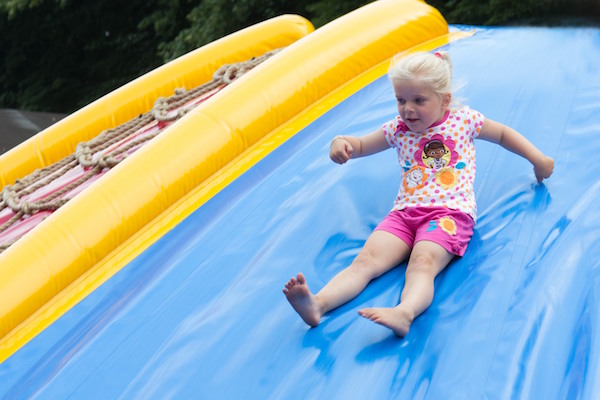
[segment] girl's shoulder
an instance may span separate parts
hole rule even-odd
[[[483,118],[483,115],[478,111],[471,108],[467,105],[464,105],[454,109],[451,109],[451,111],[450,115],[454,118],[467,118],[474,119],[478,120]]]
[[[390,147],[398,147],[402,141],[402,137],[406,135],[409,129],[405,122],[401,118],[400,116],[396,116],[395,118],[383,124],[382,128],[384,136]]]
[[[396,116],[395,118],[387,122],[383,125],[383,129],[386,134],[395,135],[393,134],[400,133],[404,133],[408,132],[409,129],[405,122],[404,122],[400,116]]]
[[[474,138],[478,136],[484,121],[484,116],[478,111],[472,109],[468,106],[463,106],[451,112],[449,118],[449,122],[452,127],[460,127],[461,131],[464,127],[469,133],[470,131],[470,136]]]

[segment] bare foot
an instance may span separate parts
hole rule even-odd
[[[303,274],[299,273],[296,278],[291,278],[289,282],[285,285],[283,292],[294,309],[308,325],[314,327],[318,325],[323,314],[315,296],[310,291]]]
[[[366,308],[358,311],[360,315],[376,323],[384,326],[392,330],[397,336],[402,337],[406,336],[414,318],[411,313],[398,307],[394,308]]]

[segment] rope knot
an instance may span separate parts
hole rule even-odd
[[[38,206],[34,203],[27,202],[25,201],[21,201],[20,204],[20,209],[24,214],[28,215],[32,215],[39,210]]]
[[[91,147],[87,142],[82,142],[77,144],[75,152],[75,156],[79,164],[83,167],[89,167],[94,165]]]
[[[103,155],[99,157],[97,161],[97,165],[102,168],[111,168],[118,164],[120,161],[116,159],[112,155],[108,154],[110,155]]]
[[[163,97],[159,97],[155,102],[152,110],[152,114],[154,118],[158,121],[163,122],[175,120],[177,117],[177,113],[169,117],[169,104],[168,99]]]

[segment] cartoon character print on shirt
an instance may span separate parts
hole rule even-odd
[[[421,156],[423,161],[429,168],[436,169],[440,169],[447,165],[451,158],[450,152],[441,140],[435,139],[428,141],[425,145]]]
[[[426,172],[425,168],[417,165],[411,168],[405,172],[403,180],[404,191],[410,195],[414,194],[414,191],[420,189],[424,187],[429,177]]]
[[[414,155],[419,165],[431,169],[434,176],[434,180],[438,185],[447,190],[452,188],[459,183],[460,169],[464,168],[465,164],[461,162],[457,164],[458,158],[458,154],[455,150],[456,144],[453,140],[446,138],[439,134],[437,134],[430,138],[425,138],[421,140]]]
[[[446,166],[451,167],[455,164],[458,158],[458,154],[455,150],[456,143],[450,139],[445,139],[441,134],[437,134],[429,138],[423,138],[419,143],[415,152],[414,157],[420,165],[428,168],[438,170]]]

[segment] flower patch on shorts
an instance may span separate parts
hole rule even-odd
[[[457,232],[457,227],[455,221],[451,217],[445,216],[436,221],[437,220],[433,220],[429,222],[429,227],[427,230],[428,232],[436,229],[439,227],[448,234],[454,236]]]

